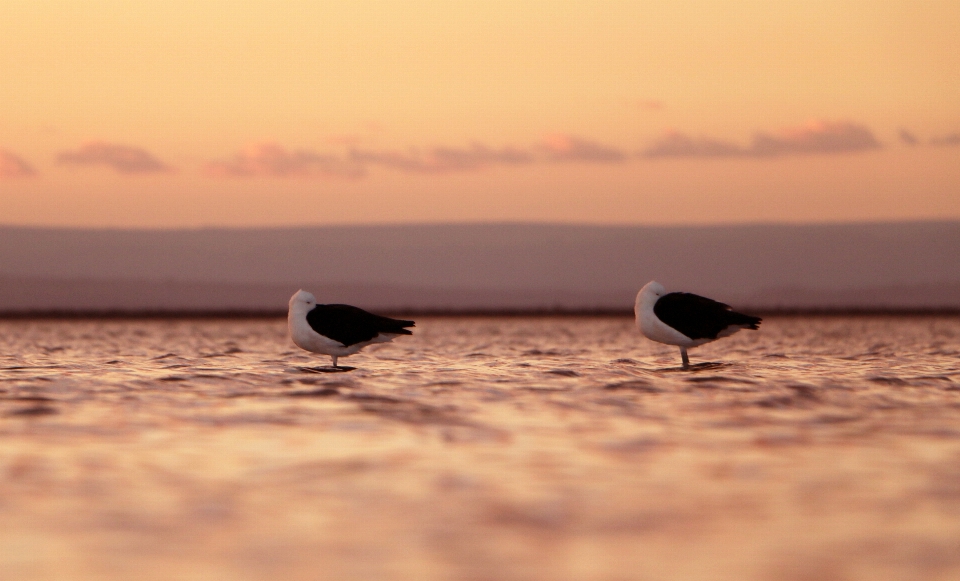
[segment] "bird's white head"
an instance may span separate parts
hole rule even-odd
[[[666,291],[662,284],[655,281],[651,281],[642,287],[637,296],[635,304],[635,314],[645,309],[651,310],[659,298],[666,294]]]
[[[299,290],[290,298],[289,307],[291,310],[298,309],[303,309],[304,311],[308,311],[316,305],[316,300],[313,294],[303,290]]]

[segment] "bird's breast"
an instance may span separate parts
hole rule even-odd
[[[652,309],[645,310],[641,314],[638,321],[641,333],[648,338],[654,341],[666,344],[689,347],[694,345],[699,344],[680,332],[661,321],[655,314]]]
[[[298,347],[312,352],[328,354],[338,354],[337,352],[344,349],[344,345],[332,339],[323,336],[312,329],[306,319],[306,313],[291,312],[288,317],[288,328],[291,339]]]

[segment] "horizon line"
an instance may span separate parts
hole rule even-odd
[[[351,222],[300,224],[218,225],[148,226],[66,225],[18,224],[0,223],[0,229],[74,231],[151,232],[193,232],[223,230],[231,231],[329,229],[340,228],[415,227],[484,226],[553,226],[611,228],[707,228],[785,226],[793,227],[816,226],[894,225],[899,224],[960,224],[960,216],[946,218],[942,217],[803,221],[775,220],[701,222],[671,222],[663,223],[641,222],[629,223],[609,222],[519,220],[476,220],[385,222]]]
[[[62,309],[54,310],[39,309],[35,310],[0,310],[0,321],[33,320],[132,320],[140,319],[157,320],[188,319],[285,319],[288,314],[286,309],[226,309],[222,310],[200,309],[112,309],[96,310],[84,309],[72,310]],[[490,318],[551,317],[581,317],[634,318],[634,309],[612,308],[560,308],[506,309],[500,308],[432,309],[400,308],[384,310],[385,314],[394,316]],[[960,307],[952,306],[927,307],[856,307],[833,306],[827,307],[738,308],[761,317],[898,317],[925,317],[929,316],[950,317],[960,316]]]

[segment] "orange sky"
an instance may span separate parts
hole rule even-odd
[[[163,227],[381,222],[526,220],[603,223],[689,223],[960,218],[960,4],[954,0],[909,2],[832,0],[495,1],[443,0],[365,1],[3,0],[0,8],[0,224]]]

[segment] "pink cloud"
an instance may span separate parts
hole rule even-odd
[[[950,134],[940,137],[931,138],[930,142],[932,145],[943,146],[956,146],[960,145],[960,131],[955,133]]]
[[[279,145],[271,143],[253,144],[227,160],[212,161],[204,167],[206,174],[222,177],[256,177],[260,176],[281,177],[327,177],[356,179],[364,176],[366,172],[362,165],[330,155],[317,153],[307,150],[288,150]]]
[[[654,142],[645,150],[640,155],[651,158],[668,157],[724,157],[742,155],[747,154],[743,148],[731,142],[717,140],[701,137],[695,138],[679,132],[670,132]]]
[[[106,165],[123,174],[170,172],[172,169],[142,148],[120,144],[113,144],[102,142],[88,142],[75,151],[63,151],[57,157],[57,161],[62,164],[97,165]]]
[[[743,147],[733,142],[703,137],[694,138],[680,132],[671,132],[655,141],[645,150],[641,152],[641,156],[651,158],[676,157],[728,157],[737,156],[770,157],[783,155],[847,153],[881,148],[880,144],[868,128],[851,122],[831,122],[817,121],[801,126],[784,129],[774,133],[756,133],[749,147]]]
[[[481,144],[474,144],[468,148],[437,147],[425,152],[413,149],[407,152],[362,150],[356,149],[351,151],[350,158],[357,163],[379,165],[406,172],[437,173],[483,169],[495,165],[518,165],[533,162],[533,156],[527,151],[511,148],[494,149]]]
[[[586,140],[580,137],[564,134],[556,134],[546,137],[538,148],[550,161],[561,162],[622,162],[626,157],[623,152],[615,148]]]
[[[36,173],[32,166],[20,157],[9,151],[0,149],[0,178],[21,178],[34,176]]]
[[[850,122],[837,122],[815,121],[805,125],[785,129],[773,134],[757,133],[754,137],[750,150],[751,154],[759,156],[769,156],[793,154],[840,153],[861,151],[880,148],[880,144],[869,129],[864,126]]]
[[[906,145],[912,146],[916,145],[920,142],[915,135],[911,132],[906,129],[901,128],[898,135],[902,143]]]

